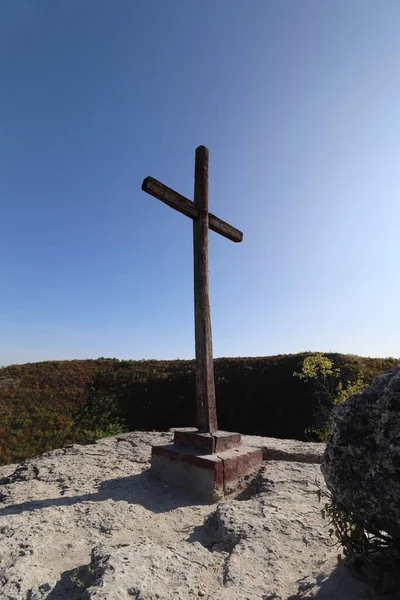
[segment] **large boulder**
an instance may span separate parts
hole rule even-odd
[[[334,409],[332,417],[331,432],[322,458],[321,469],[327,485],[335,501],[341,504],[353,514],[353,520],[373,525],[396,538],[400,538],[400,363],[390,371],[374,379],[371,385],[364,390],[350,397]]]

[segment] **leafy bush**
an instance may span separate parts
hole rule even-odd
[[[303,361],[301,372],[294,372],[293,375],[306,382],[312,381],[314,385],[313,393],[317,398],[318,402],[315,412],[316,426],[305,429],[305,434],[313,434],[322,442],[326,442],[330,432],[330,417],[333,406],[341,403],[349,397],[367,387],[364,380],[364,370],[362,365],[359,366],[355,381],[349,380],[343,382],[343,376],[339,367],[335,367],[333,361],[322,353],[317,353],[306,357]]]
[[[88,392],[88,396],[86,401],[78,412],[74,415],[73,435],[74,443],[89,444],[94,442],[99,439],[123,433],[127,431],[124,419],[120,416],[116,402],[115,395],[91,387]]]

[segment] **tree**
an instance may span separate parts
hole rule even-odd
[[[341,403],[349,397],[365,388],[363,367],[360,365],[356,380],[343,382],[343,377],[340,368],[336,367],[332,361],[322,353],[316,353],[308,356],[303,360],[301,372],[294,372],[293,376],[298,377],[305,382],[312,382],[314,385],[314,394],[317,398],[318,404],[315,411],[316,427],[306,429],[305,434],[313,434],[318,437],[320,441],[326,442],[330,432],[330,419],[332,410],[334,406]]]

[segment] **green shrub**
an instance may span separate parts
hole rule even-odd
[[[74,415],[73,428],[73,437],[74,443],[89,444],[94,442],[99,439],[123,433],[127,431],[127,427],[123,418],[120,414],[117,404],[115,394],[94,389],[92,386],[88,392],[87,399],[78,412]]]
[[[317,437],[319,441],[326,442],[330,432],[330,417],[333,406],[341,403],[349,397],[367,387],[364,380],[364,370],[362,365],[359,366],[355,380],[351,380],[343,381],[343,375],[339,367],[335,367],[333,361],[322,353],[315,353],[303,359],[301,372],[294,372],[292,376],[297,377],[306,382],[312,382],[314,386],[313,394],[317,397],[318,404],[314,413],[317,426],[306,428],[305,434],[312,434]]]

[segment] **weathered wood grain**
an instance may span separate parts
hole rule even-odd
[[[141,189],[147,193],[160,200],[172,208],[193,219],[196,219],[198,215],[198,209],[195,203],[155,179],[151,177],[146,177],[143,181]],[[209,228],[219,234],[235,242],[241,242],[243,238],[243,233],[239,230],[220,219],[209,212]]]
[[[196,150],[195,167],[194,200],[198,211],[198,215],[193,224],[194,256],[194,294],[195,318],[196,377],[197,426],[199,430],[213,433],[218,430],[217,422],[212,345],[210,304],[209,291],[208,246],[209,217],[208,212],[208,149],[200,145]]]

